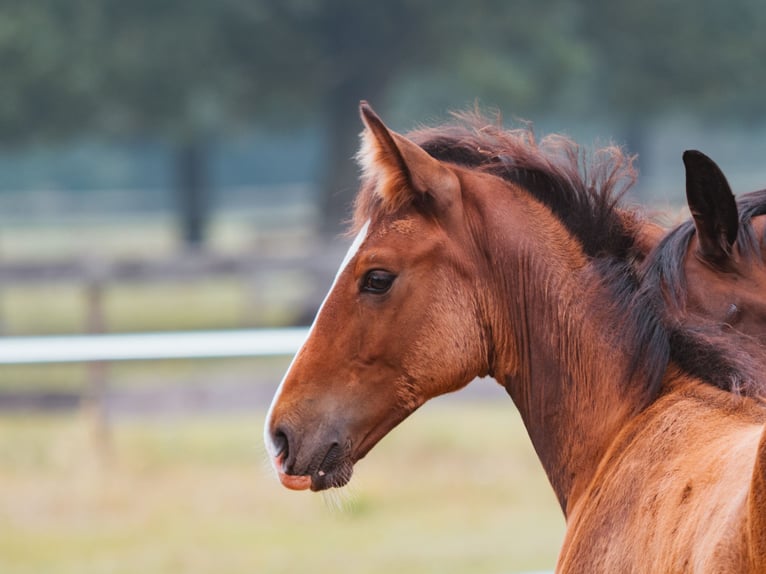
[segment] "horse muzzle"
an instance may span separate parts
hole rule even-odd
[[[346,448],[338,441],[320,442],[316,445],[306,444],[306,440],[300,444],[289,430],[280,427],[271,434],[272,462],[282,486],[292,490],[307,490],[318,491],[345,486],[349,481],[353,472],[353,462]]]

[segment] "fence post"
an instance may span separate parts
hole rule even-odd
[[[112,454],[112,436],[106,399],[108,387],[108,363],[103,361],[92,361],[87,364],[87,376],[84,406],[87,416],[91,419],[93,440],[96,453],[101,462],[108,462]],[[104,274],[97,267],[92,269],[86,278],[85,292],[86,314],[86,329],[89,334],[102,334],[106,332],[106,322],[104,308],[104,293],[105,285]]]

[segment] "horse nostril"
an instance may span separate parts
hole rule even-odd
[[[272,438],[274,446],[276,450],[275,456],[281,456],[282,460],[286,460],[289,455],[289,442],[288,437],[285,431],[278,427],[274,432]]]

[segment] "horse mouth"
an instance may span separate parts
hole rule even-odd
[[[289,475],[280,470],[277,470],[279,480],[284,487],[291,490],[306,490],[310,488],[311,484],[311,475]]]
[[[353,463],[342,455],[339,449],[333,447],[328,452],[320,464],[314,469],[306,474],[289,474],[283,469],[284,453],[279,454],[274,461],[278,477],[283,486],[291,490],[309,490],[317,492],[333,488],[339,488],[344,486],[350,481],[353,471]]]
[[[316,443],[310,446],[304,445],[313,451],[311,458],[296,466],[296,454],[290,447],[290,443],[282,433],[276,433],[278,438],[273,458],[274,468],[282,485],[291,490],[310,490],[316,492],[345,486],[352,478],[355,463],[362,458],[395,426],[408,415],[408,411],[399,410],[369,429],[358,442],[347,439],[334,437],[335,442],[319,442],[323,445],[317,449]]]

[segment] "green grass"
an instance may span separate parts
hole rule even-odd
[[[512,404],[435,402],[426,406],[389,435],[359,464],[351,485],[339,494],[293,493],[282,488],[267,466],[261,443],[261,416],[121,420],[115,425],[111,455],[105,460],[96,457],[87,420],[81,416],[43,417],[5,417],[0,420],[0,570],[3,574],[238,573],[354,572],[359,573],[500,573],[553,567],[563,531],[561,514]]]
[[[103,291],[103,313],[107,329],[113,332],[240,328],[256,325],[276,325],[295,320],[305,291],[286,278],[273,277],[274,284],[257,291],[242,278],[210,277],[193,281],[165,283],[130,283],[107,286]],[[84,288],[81,284],[49,283],[44,285],[3,287],[0,291],[0,319],[4,333],[16,335],[82,333],[87,331],[86,321],[87,313]]]
[[[170,255],[179,247],[172,218],[150,214],[135,216],[121,216],[110,215],[85,217],[63,216],[58,213],[42,220],[16,222],[4,220],[0,226],[0,252],[5,260],[53,260],[77,257],[132,256],[143,254]]]
[[[563,533],[562,515],[510,399],[495,403],[431,402],[399,427],[358,464],[351,485],[338,494],[291,493],[281,487],[266,463],[261,437],[262,413],[252,415],[118,419],[114,424],[112,449],[107,457],[98,456],[89,420],[83,415],[0,416],[0,574],[207,574],[290,574],[300,572],[409,573],[503,573],[552,568]],[[306,286],[285,274],[244,285],[223,277],[189,284],[116,285],[105,290],[106,320],[110,331],[232,328],[289,321]],[[76,255],[105,256],[167,255],[176,249],[173,236],[157,221],[139,227],[127,226],[58,227],[4,228],[0,234],[0,251],[6,259],[44,259]],[[83,332],[84,302],[80,287],[54,283],[38,287],[1,287],[0,292],[0,327],[11,335]],[[109,365],[109,386],[127,388],[234,380],[278,381],[290,358],[128,363]],[[0,366],[0,391],[26,389],[78,390],[88,377],[85,365]],[[214,228],[213,247],[234,252],[262,238],[242,221],[240,226]]]
[[[4,260],[34,260],[41,261],[72,258],[107,259],[118,257],[169,257],[182,248],[177,218],[174,214],[162,212],[130,213],[107,212],[103,213],[80,214],[53,209],[49,214],[30,213],[25,217],[0,213],[0,254]],[[216,209],[207,229],[207,248],[215,252],[237,253],[248,252],[258,248],[281,249],[300,248],[312,242],[316,231],[316,212],[310,204],[301,204],[274,208],[263,207]]]
[[[287,356],[250,358],[132,361],[110,363],[107,367],[107,388],[114,390],[146,389],[153,387],[163,388],[193,385],[208,387],[220,381],[243,385],[266,383],[277,384],[282,377],[291,359]],[[64,364],[0,365],[0,393],[7,392],[17,393],[27,391],[31,393],[52,392],[78,393],[88,388],[88,366],[80,363],[66,363]]]

